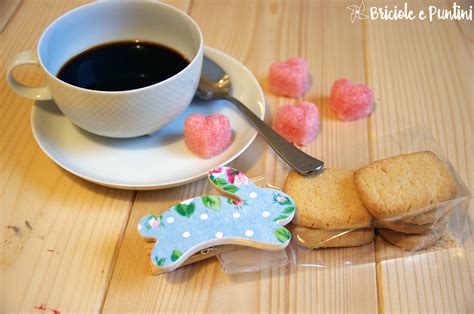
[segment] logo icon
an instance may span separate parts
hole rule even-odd
[[[361,2],[359,6],[355,5],[351,5],[346,8],[351,11],[351,15],[350,15],[352,24],[357,19],[361,20],[363,19],[367,19],[368,17],[368,16],[364,14],[365,9],[365,5],[363,0],[361,0]]]

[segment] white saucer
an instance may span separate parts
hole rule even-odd
[[[68,171],[84,179],[106,186],[127,189],[161,189],[181,185],[204,177],[210,169],[229,163],[243,152],[254,140],[257,133],[246,121],[233,105],[223,100],[205,102],[195,99],[184,113],[154,135],[130,139],[116,139],[101,137],[87,132],[74,125],[63,115],[54,102],[36,102],[32,112],[32,131],[37,142],[44,152],[57,164]],[[223,153],[211,159],[202,159],[192,154],[185,146],[183,132],[185,118],[192,113],[200,113],[204,114],[221,113],[228,117],[233,133],[233,143]],[[245,104],[263,120],[265,110],[265,102],[263,93],[257,81],[251,72],[237,60],[218,50],[206,47],[205,55],[218,64],[229,74],[233,88],[233,95]]]

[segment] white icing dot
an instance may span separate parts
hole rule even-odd
[[[253,236],[254,232],[251,230],[246,230],[245,233],[246,236],[249,237]]]
[[[208,214],[204,213],[200,215],[200,219],[203,220],[207,220],[208,218]]]
[[[257,197],[257,193],[255,192],[251,192],[249,195],[250,198],[256,198]]]
[[[172,217],[168,217],[166,220],[166,222],[170,224],[174,222],[174,218]]]
[[[232,216],[234,217],[232,218],[238,219],[240,217],[240,213],[238,212],[234,212]]]
[[[137,228],[139,232],[142,228],[142,227],[139,223],[137,227]]]
[[[268,218],[270,216],[270,212],[268,211],[264,211],[262,214],[263,217]]]
[[[183,238],[189,238],[190,236],[191,235],[189,231],[186,231],[182,234]]]
[[[223,237],[223,233],[221,232],[216,232],[215,237],[218,238],[222,238]]]

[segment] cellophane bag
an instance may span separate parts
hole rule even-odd
[[[327,267],[369,263],[374,262],[373,253],[375,241],[382,241],[384,245],[391,247],[395,254],[385,254],[381,258],[385,260],[402,256],[412,255],[453,248],[462,249],[473,248],[473,236],[468,223],[471,214],[470,207],[471,194],[457,172],[426,127],[415,127],[391,135],[378,137],[369,143],[359,143],[346,148],[342,151],[319,155],[318,158],[324,160],[327,168],[342,168],[356,170],[372,161],[379,160],[403,154],[426,151],[433,152],[444,164],[452,176],[456,186],[456,195],[450,200],[432,204],[428,207],[419,208],[401,216],[378,220],[374,218],[373,222],[369,225],[359,228],[318,232],[317,243],[309,228],[292,228],[292,241],[289,248],[292,263],[299,266]],[[375,228],[375,239],[364,245],[351,247],[331,247],[346,242],[349,237],[358,237],[369,228]],[[366,160],[353,159],[353,156],[361,156],[361,149],[366,150],[368,146],[370,150]],[[384,234],[390,241],[382,240]],[[397,251],[404,252],[396,255]]]
[[[327,244],[337,242],[339,237],[354,237],[361,228],[347,229],[328,233],[327,237],[322,237],[318,246],[310,248],[304,245],[306,234],[295,232],[291,225],[287,225],[292,232],[292,240],[286,250],[276,251],[269,251],[237,246],[226,246],[216,247],[204,251],[203,255],[211,253],[216,256],[224,271],[230,274],[235,274],[245,272],[254,272],[284,266],[290,263],[298,267],[345,267],[375,262],[373,253],[376,241],[391,247],[393,254],[384,254],[381,259],[390,259],[454,248],[461,250],[473,248],[473,236],[468,226],[470,202],[471,198],[470,192],[434,138],[426,127],[418,126],[402,131],[373,139],[369,142],[356,143],[339,151],[334,151],[316,156],[325,162],[325,167],[332,168],[342,168],[355,170],[373,161],[408,153],[424,151],[430,151],[437,155],[443,162],[453,177],[456,185],[456,196],[448,201],[433,204],[428,208],[420,208],[407,215],[381,220],[375,220],[369,225],[363,228],[371,228],[388,227],[396,229],[401,224],[410,224],[413,228],[407,236],[417,235],[424,236],[431,234],[437,238],[435,243],[425,248],[426,241],[419,241],[420,245],[415,244],[406,251],[384,240],[375,232],[374,240],[362,246],[348,247],[326,248]],[[257,186],[283,189],[286,176],[292,170],[281,162],[276,170],[277,176],[272,176],[272,180],[264,175],[251,179]],[[438,240],[438,231],[441,235]]]

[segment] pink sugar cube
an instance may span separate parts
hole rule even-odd
[[[309,87],[309,72],[308,65],[304,59],[300,57],[289,58],[287,61],[276,61],[271,65],[268,78],[270,88],[275,95],[282,96],[286,96],[295,98],[303,96]]]
[[[366,117],[373,111],[373,92],[367,85],[361,84],[355,84],[351,81],[346,79],[340,79],[335,82],[332,88],[330,96],[330,107],[337,115],[339,119],[346,121],[355,120]]]
[[[319,130],[319,114],[316,105],[310,102],[303,102],[297,105],[286,105],[279,107],[275,115],[273,126],[274,130],[291,143],[301,146],[304,146],[310,143],[315,137]]]
[[[232,142],[232,134],[229,121],[227,117],[221,114],[214,114],[206,116],[201,114],[192,114],[185,119],[184,136],[185,143],[189,150],[199,157],[208,159],[217,155],[224,151]]]

